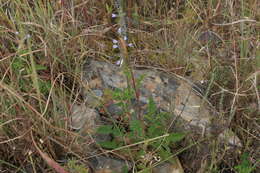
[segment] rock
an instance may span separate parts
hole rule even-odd
[[[96,127],[96,125],[95,120],[96,122],[98,118],[99,120],[99,115],[96,111],[95,109],[89,108],[84,105],[85,104],[77,105],[76,104],[72,106],[71,121],[71,128],[75,130],[79,130],[83,128],[84,127],[89,128],[87,129],[92,129]]]
[[[227,122],[220,120],[221,118],[216,111],[208,105],[207,101],[196,94],[193,83],[180,77],[168,74],[164,72],[149,69],[141,70],[135,69],[133,70],[136,81],[137,80],[143,77],[140,88],[140,101],[142,105],[147,105],[149,98],[153,98],[159,110],[172,113],[173,119],[177,119],[180,118],[186,122],[186,129],[196,129],[197,133],[208,135],[212,134],[217,135],[225,131]],[[83,80],[87,85],[89,90],[100,90],[104,91],[106,89],[118,89],[122,90],[127,87],[127,80],[123,70],[121,68],[109,63],[91,60],[84,68]],[[113,106],[109,104],[108,111],[116,113],[120,112],[120,108]],[[229,138],[236,138],[235,143],[233,139],[232,145],[241,146],[241,142],[234,135]],[[228,135],[220,135],[224,137]]]
[[[240,140],[234,133],[234,132],[229,129],[224,129],[226,130],[219,135],[219,140],[221,141],[226,140],[226,144],[227,142],[230,146],[231,147],[233,146],[242,147],[242,144]]]
[[[123,112],[122,107],[119,106],[115,104],[109,104],[107,107],[108,114],[109,113],[112,115],[121,115]]]
[[[111,140],[111,136],[104,134],[96,134],[95,131],[99,126],[104,124],[101,120],[99,113],[94,109],[92,108],[87,107],[85,104],[80,104],[82,105],[73,105],[72,109],[71,120],[71,125],[70,125],[73,130],[79,130],[80,134],[84,136],[88,134],[88,133],[92,134],[92,136],[95,140],[95,142],[102,142]]]
[[[129,170],[133,167],[132,166],[129,162],[119,159],[112,158],[104,156],[98,156],[91,159],[90,158],[90,162],[94,170],[94,173],[120,173],[124,171],[125,170]]]
[[[142,79],[139,87],[140,95],[139,103],[134,97],[131,101],[130,110],[138,112],[137,107],[141,108],[141,115],[145,114],[149,100],[152,98],[156,105],[159,112],[168,112],[171,116],[169,123],[175,122],[176,126],[172,126],[170,131],[192,132],[192,134],[197,134],[211,136],[216,136],[223,143],[227,143],[233,146],[242,146],[239,139],[231,130],[227,128],[227,121],[223,120],[219,114],[208,104],[207,100],[200,97],[192,82],[176,75],[171,75],[164,72],[150,69],[134,69],[133,71],[136,81]],[[105,124],[100,121],[100,116],[95,109],[101,106],[114,118],[118,118],[123,113],[123,109],[117,103],[108,93],[113,90],[119,90],[123,91],[127,86],[127,80],[123,69],[110,63],[91,60],[88,64],[86,64],[83,71],[84,95],[87,106],[83,105],[73,107],[72,112],[72,123],[71,127],[74,129],[92,129],[92,132],[98,125]],[[128,168],[133,167],[126,161],[105,156],[98,156],[91,160],[95,171],[95,173],[103,173],[122,172],[123,167],[127,165]],[[176,162],[165,162],[152,169],[152,172],[165,173],[182,173],[183,171],[182,167],[177,157],[175,158]],[[102,136],[98,134],[92,134],[96,141],[110,141],[112,137],[108,135]],[[182,122],[180,127],[176,125],[178,122]],[[201,144],[205,148],[209,149],[209,146]]]
[[[218,44],[216,43],[222,42],[222,39],[217,34],[213,32],[208,30],[208,31],[203,32],[199,35],[198,39],[202,44],[211,43]]]
[[[176,156],[171,163],[169,162],[165,162],[160,164],[152,169],[152,173],[184,173],[184,171],[178,158]]]
[[[85,97],[85,101],[88,105],[88,107],[92,107],[93,108],[97,107],[101,105],[100,99],[103,95],[103,91],[99,89],[95,89],[97,90],[92,90],[86,93]]]

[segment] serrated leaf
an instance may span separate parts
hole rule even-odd
[[[124,134],[120,128],[114,127],[112,130],[112,134],[117,137],[122,137]]]
[[[152,138],[155,137],[162,135],[164,132],[162,128],[161,130],[160,126],[159,128],[157,124],[152,124],[148,129],[148,134],[147,135]]]
[[[132,120],[130,123],[130,129],[134,134],[140,136],[138,137],[143,137],[144,136],[141,122],[139,121],[141,120]]]
[[[112,93],[112,96],[114,100],[121,100],[122,96],[122,91],[120,89],[116,88]]]
[[[242,156],[242,162],[241,164],[234,167],[235,169],[236,170],[240,173],[250,173],[254,171],[255,167],[252,165],[251,164],[249,160],[248,161],[249,155],[248,153],[244,153]]]

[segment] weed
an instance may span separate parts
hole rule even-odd
[[[252,165],[249,160],[248,161],[249,155],[246,153],[243,154],[241,160],[242,158],[242,163],[236,166],[235,165],[235,170],[239,173],[251,173],[256,169],[256,165]],[[259,161],[260,160],[256,161],[259,162]]]
[[[89,172],[87,168],[86,170],[86,167],[82,165],[76,163],[78,162],[75,160],[69,160],[67,164],[67,166],[69,170],[70,173],[87,173]]]
[[[111,135],[113,139],[112,141],[99,142],[99,145],[107,149],[116,149],[121,147],[130,145],[128,149],[127,148],[127,153],[131,153],[131,154],[138,165],[139,170],[147,167],[155,158],[161,158],[157,161],[168,159],[172,154],[171,146],[175,143],[181,141],[186,135],[182,133],[168,133],[167,124],[167,120],[170,118],[168,113],[163,112],[159,112],[153,99],[149,99],[147,109],[144,114],[144,118],[145,123],[142,122],[142,120],[137,118],[136,114],[137,114],[136,110],[133,105],[135,97],[133,88],[127,89],[127,88],[122,90],[116,89],[112,94],[113,100],[117,103],[116,105],[121,107],[122,111],[120,120],[121,118],[125,122],[117,122],[113,125],[105,125],[101,126],[97,129],[97,133],[102,134]],[[136,145],[131,147],[131,144],[136,144]],[[118,151],[122,154],[125,153]],[[151,155],[149,159],[148,155]]]

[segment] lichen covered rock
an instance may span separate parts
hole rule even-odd
[[[226,131],[227,124],[215,110],[209,106],[207,101],[198,96],[194,88],[193,83],[189,81],[172,74],[169,74],[164,72],[151,69],[143,69],[141,70],[135,69],[132,71],[137,82],[140,78],[141,80],[139,88],[140,96],[140,106],[145,109],[145,105],[148,103],[150,98],[152,98],[156,104],[158,110],[168,112],[172,114],[172,121],[180,118],[186,122],[184,126],[185,130],[196,130],[197,133],[209,135],[220,135],[221,137],[228,136],[221,133]],[[87,104],[92,105],[95,101],[106,102],[104,95],[100,96],[94,93],[96,91],[104,91],[108,89],[113,90],[118,89],[122,90],[127,88],[127,79],[123,69],[110,63],[91,60],[84,68],[83,80],[85,83],[85,95]],[[107,108],[111,114],[116,114],[121,111],[112,100],[110,103],[106,104]],[[239,146],[242,145],[237,137],[229,131],[229,138],[236,139],[231,144]]]

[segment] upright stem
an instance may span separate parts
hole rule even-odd
[[[135,79],[133,71],[131,67],[127,49],[127,38],[128,40],[127,33],[127,25],[126,20],[125,5],[125,1],[123,0],[115,0],[116,6],[118,10],[119,16],[119,30],[120,54],[121,58],[120,61],[123,61],[123,68],[125,68],[130,72],[131,78],[129,81],[128,76],[127,79],[128,88],[130,88],[132,83],[132,87],[134,88],[136,100],[138,105],[138,119],[142,120],[140,115],[141,113],[139,101],[140,94],[137,88]],[[131,79],[132,81],[131,83],[130,81]]]
[[[120,30],[119,34],[122,38],[126,38],[125,37],[127,38],[127,25],[126,19],[125,6],[125,1],[123,0],[115,0],[116,3],[115,3],[118,10],[119,18],[119,24]]]
[[[128,69],[130,72],[132,83],[135,93],[136,99],[139,105],[139,100],[140,94],[136,85],[136,83],[133,70],[132,69],[129,59],[127,48],[125,40],[124,41],[121,37],[119,40],[120,42],[121,52],[124,58],[124,67]]]

